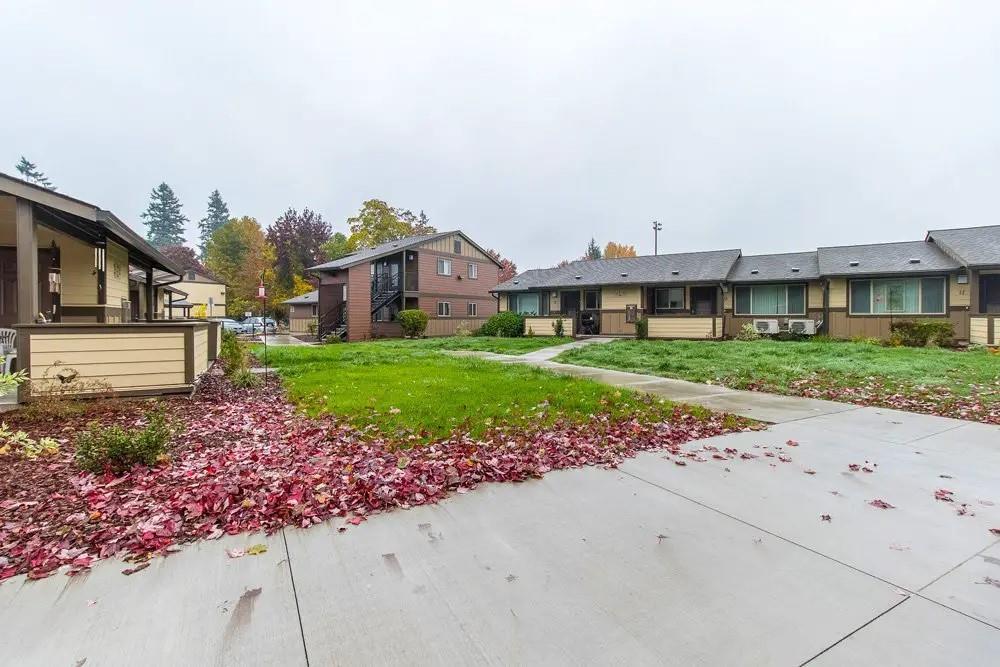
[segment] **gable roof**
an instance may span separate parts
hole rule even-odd
[[[868,274],[900,274],[936,271],[951,271],[960,268],[960,264],[934,244],[926,241],[910,241],[905,242],[829,247],[819,247],[818,252],[820,274],[824,276],[842,276]]]
[[[926,238],[940,246],[945,252],[964,265],[971,267],[1000,265],[1000,225],[973,227],[929,231]]]
[[[126,224],[111,212],[89,203],[0,172],[0,190],[30,201],[37,206],[36,215],[58,219],[67,224],[70,220],[84,234],[108,237],[132,251],[132,255],[156,268],[164,270],[173,275],[180,276],[179,267]],[[72,217],[67,219],[65,213]]]
[[[675,284],[725,281],[740,253],[738,249],[594,260],[578,260],[561,267],[528,270],[494,288],[494,292],[523,291],[528,289],[623,284]]]
[[[820,277],[818,255],[816,251],[790,253],[755,255],[743,255],[736,261],[727,279],[731,282],[783,281],[798,280],[812,280]]]
[[[288,299],[282,302],[283,304],[296,305],[303,305],[318,304],[318,290],[313,290],[313,291]]]
[[[405,249],[411,248],[442,237],[457,234],[499,266],[499,262],[473,241],[463,232],[459,230],[452,230],[433,234],[410,236],[361,249],[338,259],[308,268],[309,271],[333,271],[346,268],[387,255],[393,254]]]

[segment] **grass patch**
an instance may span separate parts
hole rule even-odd
[[[512,338],[506,338],[483,336],[454,336],[452,337],[438,337],[415,340],[392,340],[376,341],[380,345],[396,346],[406,349],[437,350],[457,350],[480,351],[517,355],[571,342],[573,338],[565,337],[541,336]]]
[[[564,352],[556,361],[582,365],[630,371],[700,382],[710,381],[736,388],[749,388],[788,394],[792,382],[815,375],[834,386],[852,387],[873,376],[883,378],[887,383],[900,386],[944,386],[956,395],[969,395],[971,385],[985,385],[997,382],[1000,377],[1000,358],[980,350],[960,352],[939,348],[890,348],[872,344],[823,340],[817,341],[645,341],[623,340],[607,344],[587,346]]]
[[[268,349],[269,362],[277,367],[286,384],[290,398],[312,416],[327,412],[344,418],[357,427],[392,436],[416,434],[423,440],[443,437],[457,429],[476,436],[495,426],[536,427],[548,425],[562,419],[581,424],[597,413],[620,417],[639,415],[646,421],[668,419],[675,406],[660,400],[581,379],[557,375],[528,366],[508,365],[471,358],[456,358],[440,353],[438,339],[422,341],[392,341],[320,346],[287,346]],[[475,338],[440,339],[474,343]],[[691,410],[697,415],[708,415],[708,411]],[[505,345],[510,339],[492,339]]]

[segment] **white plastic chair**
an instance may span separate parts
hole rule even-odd
[[[3,357],[3,372],[7,374],[11,372],[13,362],[16,357],[16,330],[7,328],[0,328],[0,353]]]

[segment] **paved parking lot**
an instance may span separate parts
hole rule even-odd
[[[98,563],[90,574],[28,582],[18,578],[0,586],[0,642],[6,656],[18,665],[196,664],[339,664],[545,663],[710,664],[994,665],[1000,648],[1000,542],[989,530],[1000,522],[1000,428],[866,407],[778,424],[766,432],[736,434],[691,444],[754,453],[754,458],[690,460],[683,467],[657,453],[645,453],[616,470],[588,469],[555,472],[530,483],[486,485],[435,506],[383,514],[341,534],[334,523],[262,537],[235,536],[191,546],[131,577],[122,576],[119,562]],[[268,553],[229,560],[224,548],[268,543]],[[940,487],[953,491],[953,503],[934,499]],[[780,445],[790,462],[763,454]],[[886,500],[894,509],[873,508],[872,499]],[[872,473],[849,470],[867,461]]]

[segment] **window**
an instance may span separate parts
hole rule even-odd
[[[462,241],[456,237],[453,242],[453,250],[454,254],[458,254],[458,255],[462,254]]]
[[[655,308],[656,312],[675,310],[682,310],[684,307],[684,293],[685,291],[683,287],[671,287],[667,288],[657,288],[654,295],[655,299]]]
[[[342,289],[342,301],[346,302],[347,301],[348,291],[347,285],[348,284],[344,283]]]
[[[451,306],[450,302],[437,302],[437,313],[439,317],[451,317]]]
[[[906,278],[863,280],[852,280],[850,286],[850,314],[945,314],[945,277],[931,277],[929,278]]]
[[[595,310],[600,309],[601,305],[600,292],[599,290],[587,290],[585,293],[585,308],[589,310]]]
[[[452,263],[450,259],[438,258],[437,261],[437,274],[439,275],[450,276],[452,271]]]
[[[512,295],[513,306],[512,310],[521,315],[539,315],[539,295],[530,293]]]
[[[805,285],[741,285],[735,287],[734,310],[737,315],[806,315]]]
[[[470,301],[467,305],[467,315],[473,317],[478,316],[478,304]]]
[[[468,263],[468,275],[469,279],[478,279],[478,264],[474,263]]]
[[[191,281],[195,280],[196,276],[195,272],[193,271],[187,271],[187,280]]]
[[[311,314],[313,317],[317,316],[318,312],[318,308],[317,304],[312,304],[311,307]]]

